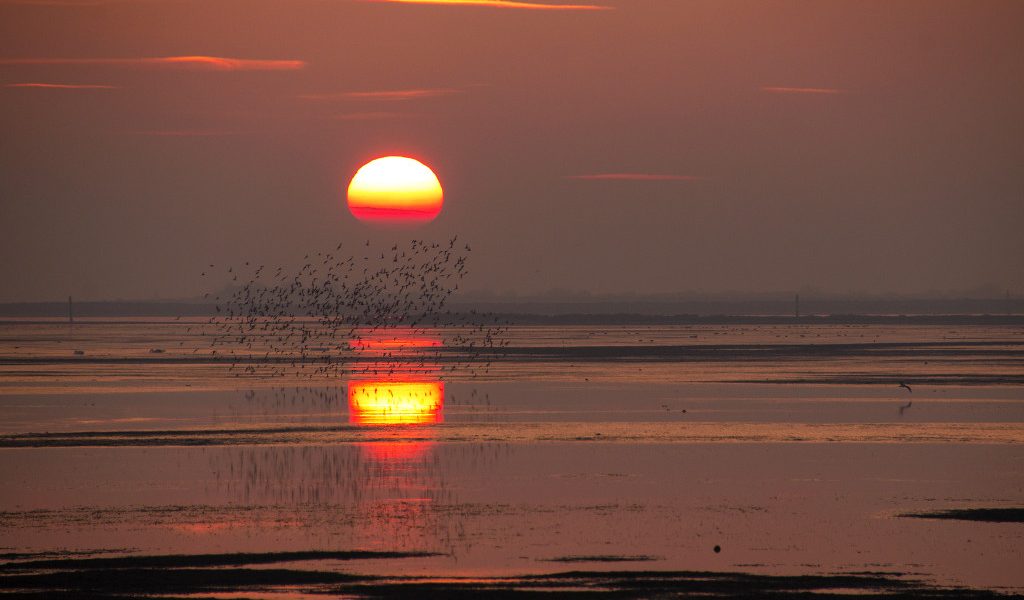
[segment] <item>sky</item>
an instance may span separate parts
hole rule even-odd
[[[0,301],[190,297],[211,288],[211,279],[199,277],[209,264],[297,264],[307,252],[347,244],[458,237],[473,246],[466,288],[522,296],[562,289],[596,294],[819,290],[858,294],[944,293],[981,287],[1024,292],[1024,1],[886,1],[599,0],[583,3],[405,0],[0,0]],[[412,156],[433,168],[444,187],[444,207],[437,219],[414,230],[381,229],[353,219],[345,207],[345,188],[360,165],[383,155]]]

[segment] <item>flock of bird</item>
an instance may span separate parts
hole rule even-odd
[[[474,359],[481,351],[490,353],[508,343],[502,339],[508,325],[490,314],[473,311],[453,312],[446,305],[468,271],[469,244],[458,244],[457,236],[444,243],[413,240],[406,245],[396,244],[383,250],[373,249],[368,241],[355,253],[346,253],[342,242],[332,251],[307,254],[304,265],[296,271],[246,263],[243,268],[226,267],[231,284],[227,291],[213,297],[216,314],[206,323],[211,355],[230,362],[236,376],[282,376],[289,374],[312,377],[351,374],[359,371],[381,375],[401,369],[414,370],[442,365],[450,369],[477,363]],[[436,340],[435,344],[423,344],[421,340]]]

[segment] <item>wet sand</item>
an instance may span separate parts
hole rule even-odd
[[[461,357],[456,370],[433,375],[421,366],[379,374],[360,370],[342,381],[294,378],[239,380],[211,357],[185,358],[202,343],[185,335],[180,322],[76,325],[75,340],[60,325],[14,324],[0,330],[0,586],[40,596],[59,588],[89,594],[217,595],[330,594],[349,596],[516,594],[577,591],[625,598],[677,593],[796,596],[801,593],[955,597],[1024,592],[1020,570],[1024,533],[1018,514],[1024,504],[1023,330],[1014,327],[748,326],[587,329],[531,327],[512,331],[510,351],[491,357]],[[417,383],[412,389],[393,387],[402,378]],[[409,393],[397,409],[392,395]]]

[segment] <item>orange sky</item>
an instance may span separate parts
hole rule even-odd
[[[287,262],[342,239],[390,240],[410,232],[378,231],[354,220],[345,208],[345,187],[358,166],[379,155],[405,154],[431,165],[445,185],[444,211],[414,235],[441,239],[456,234],[474,245],[471,288],[528,294],[559,288],[601,293],[816,289],[875,293],[962,290],[984,285],[1024,292],[1024,35],[1024,3],[1014,1],[796,2],[647,1],[571,2],[285,0],[0,0],[0,253],[0,301],[81,298],[183,297],[203,290],[198,274],[207,262]]]

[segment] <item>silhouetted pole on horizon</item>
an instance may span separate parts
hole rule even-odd
[[[800,319],[800,299],[799,294],[795,294],[795,303],[794,314],[796,319]]]
[[[72,298],[69,294],[68,301],[68,313],[69,325],[73,325],[73,311]]]

